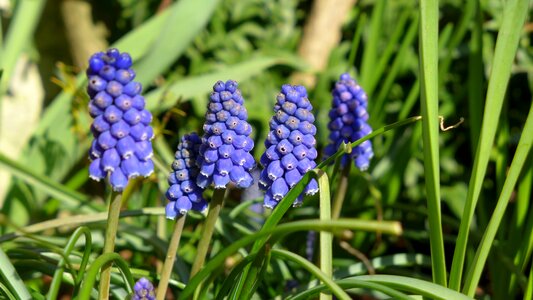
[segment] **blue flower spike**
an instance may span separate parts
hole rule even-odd
[[[142,277],[135,283],[134,288],[134,295],[132,296],[132,300],[155,300],[156,298],[154,287],[152,283],[147,279],[143,277]]]
[[[348,73],[340,75],[340,80],[336,83],[332,93],[333,98],[332,103],[332,107],[329,113],[330,120],[328,127],[330,131],[329,138],[329,143],[325,149],[325,153],[326,157],[333,155],[343,143],[351,143],[371,133],[372,129],[367,122],[369,117],[367,110],[367,95],[361,87]],[[345,154],[341,159],[341,165],[346,166],[352,158],[356,167],[363,171],[368,169],[370,161],[374,154],[372,149],[372,145],[370,141],[366,141],[351,150],[351,154]]]
[[[145,99],[140,95],[141,85],[133,80],[136,73],[131,69],[132,61],[129,53],[121,53],[116,49],[110,49],[106,52],[99,52],[90,57],[87,71],[88,81],[87,93],[90,97],[89,112],[94,119],[91,129],[95,139],[89,152],[91,163],[89,169],[89,177],[97,181],[108,177],[114,191],[121,192],[127,186],[129,179],[139,176],[148,177],[153,172],[154,166],[151,158],[153,154],[151,142],[154,136],[153,130],[150,125],[152,118],[151,113],[144,109]]]
[[[200,171],[196,163],[198,156],[200,146],[202,142],[200,137],[195,132],[182,137],[181,141],[178,145],[175,154],[175,159],[172,165],[172,171],[169,175],[168,179],[169,187],[167,191],[166,196],[169,202],[166,206],[166,218],[173,219],[180,215],[186,215],[190,209],[201,212],[205,211],[208,205],[202,194],[204,189],[197,186],[196,181],[198,175]]]
[[[265,142],[265,151],[260,160],[263,169],[260,175],[259,185],[262,190],[266,191],[264,202],[264,207],[273,209],[303,176],[307,172],[316,166],[315,160],[317,157],[314,118],[312,112],[312,106],[308,98],[306,89],[302,86],[283,85],[274,108],[275,113],[270,122],[270,131]],[[313,179],[304,190],[305,195],[312,195],[319,191],[317,182]],[[297,206],[301,205],[303,198],[303,193],[295,201],[292,205]]]
[[[253,140],[250,136],[252,129],[251,125],[247,122],[248,114],[244,105],[244,101],[236,81],[229,80],[225,82],[219,80],[214,86],[207,108],[206,121],[203,127],[204,133],[199,151],[198,163],[200,170],[196,182],[199,187],[205,188],[213,182],[215,189],[224,189],[230,181],[239,188],[247,188],[252,185],[253,179],[250,173],[256,164],[254,159],[250,152],[254,146]]]

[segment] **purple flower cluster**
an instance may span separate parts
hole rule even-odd
[[[175,219],[177,215],[185,215],[189,210],[204,211],[207,207],[207,201],[202,197],[203,188],[197,187],[196,180],[200,170],[196,164],[200,146],[202,142],[200,137],[195,132],[182,137],[181,141],[178,145],[175,154],[175,159],[172,165],[173,171],[169,174],[168,181],[170,186],[167,191],[166,196],[170,202],[166,206],[166,217],[170,219]]]
[[[89,156],[92,161],[89,168],[89,173],[91,178],[98,181],[104,178],[109,174],[110,183],[115,191],[121,191],[126,187],[128,180],[137,176],[149,176],[153,171],[153,163],[151,159],[153,154],[151,140],[154,135],[151,125],[152,115],[145,107],[145,99],[140,95],[142,88],[140,83],[133,81],[135,73],[131,68],[132,60],[129,54],[120,52],[116,49],[110,49],[106,52],[100,52],[93,55],[89,60],[89,65],[87,70],[88,82],[87,91],[90,97],[89,112],[94,119],[91,129],[95,138],[91,146]]]
[[[240,188],[247,188],[252,185],[253,179],[249,172],[255,167],[255,161],[250,152],[254,148],[254,143],[250,136],[252,129],[247,120],[248,114],[243,104],[244,100],[236,82],[232,80],[225,81],[218,81],[214,86],[207,109],[204,133],[199,151],[198,164],[200,168],[200,172],[197,178],[198,187],[205,188],[213,182],[216,189],[224,188],[231,181]]]
[[[364,91],[348,73],[341,75],[332,92],[333,99],[332,103],[332,107],[329,113],[330,120],[328,127],[330,131],[329,138],[330,143],[325,149],[325,154],[329,157],[335,153],[343,142],[348,143],[353,142],[367,135],[372,132],[372,128],[367,123],[368,118],[367,107],[367,96]],[[366,141],[352,149],[351,154],[343,156],[341,162],[344,167],[349,162],[349,158],[353,159],[357,167],[362,171],[368,169],[370,160],[373,156],[372,145],[370,141]]]
[[[303,176],[307,172],[316,166],[315,160],[317,156],[315,134],[314,117],[311,111],[313,107],[307,97],[307,90],[302,86],[283,85],[280,93],[277,97],[277,102],[274,108],[275,114],[270,121],[270,131],[265,142],[266,150],[259,161],[264,168],[261,173],[259,182],[262,189],[266,191],[264,202],[264,206],[273,209],[288,192]],[[313,179],[305,189],[305,194],[310,195],[315,194],[318,190],[318,183]],[[300,205],[304,195],[300,195],[295,201],[294,206]]]
[[[154,300],[157,298],[156,297],[153,284],[147,279],[143,277],[142,277],[135,283],[134,288],[134,295],[132,296],[132,300]]]

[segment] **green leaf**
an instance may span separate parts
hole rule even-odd
[[[420,45],[421,93],[422,131],[423,140],[425,180],[429,225],[433,280],[440,285],[446,286],[447,277],[441,220],[440,195],[439,145],[438,142],[439,134],[438,103],[439,105],[438,90],[438,17],[439,13],[438,0],[420,1]]]
[[[258,55],[254,58],[238,64],[224,68],[221,70],[206,74],[185,78],[165,87],[159,88],[149,93],[145,96],[147,103],[147,107],[150,111],[157,112],[163,111],[174,105],[177,99],[188,99],[193,97],[206,95],[211,90],[214,83],[219,80],[223,80],[232,79],[238,81],[242,81],[262,72],[266,69],[277,64],[291,64],[291,57],[271,57]],[[206,99],[204,103],[198,103],[198,107],[206,107],[208,97],[203,97]]]
[[[41,16],[45,2],[47,1],[42,0],[34,1],[18,1],[13,20],[10,25],[6,38],[5,45],[0,45],[5,47],[0,52],[0,69],[2,69],[2,75],[0,78],[0,96],[3,96],[4,92],[5,92],[13,71],[20,55],[30,42]]]
[[[13,293],[20,299],[24,300],[28,300],[32,299],[32,298],[24,283],[11,263],[8,257],[0,247],[0,275],[3,280],[10,288]]]
[[[474,299],[458,292],[440,285],[419,279],[401,276],[389,275],[364,275],[362,276],[356,276],[351,278],[355,279],[377,283],[399,290],[408,292],[413,294],[417,294],[434,299],[451,300],[449,299],[460,300],[470,300]]]
[[[398,235],[402,232],[401,226],[398,222],[386,221],[378,221],[347,219],[341,219],[327,222],[317,220],[313,220],[297,221],[276,226],[275,228],[267,230],[262,230],[256,233],[246,236],[226,247],[208,262],[190,281],[180,296],[184,299],[191,297],[194,292],[202,281],[208,277],[210,273],[222,265],[227,257],[243,247],[259,240],[265,242],[269,236],[278,237],[292,232],[313,230],[318,231],[324,230],[331,231],[336,231],[342,229],[347,229],[373,232],[378,231],[382,233]],[[301,181],[290,191],[294,191],[299,185],[302,191],[308,182],[308,181]],[[282,205],[283,199],[278,206]],[[304,178],[310,174],[311,173],[307,173]],[[257,251],[251,254],[255,255]]]
[[[470,228],[475,208],[483,185],[490,154],[492,148],[507,87],[521,32],[518,28],[522,28],[527,16],[529,0],[511,0],[506,3],[503,15],[503,22],[497,40],[492,68],[489,80],[480,138],[478,143],[468,191],[467,198],[455,249],[450,276],[450,287],[456,290],[460,290],[466,250]]]
[[[80,227],[73,232],[65,247],[63,254],[64,258],[61,259],[55,272],[51,282],[49,290],[47,294],[47,299],[57,299],[57,297],[62,280],[66,262],[67,262],[66,258],[68,258],[73,250],[79,238],[84,234],[85,240],[84,249],[83,254],[82,261],[79,268],[79,273],[76,272],[76,270],[72,270],[72,274],[75,274],[74,280],[76,287],[80,283],[84,273],[91,253],[92,245],[91,233],[88,227]]]
[[[12,160],[0,153],[0,166],[9,171],[14,175],[44,192],[49,195],[58,198],[66,207],[73,208],[83,205],[82,211],[93,212],[98,209],[91,203],[91,199],[84,195],[70,189],[46,177],[37,175],[30,169]]]
[[[357,288],[377,291],[389,296],[393,297],[393,299],[412,300],[412,298],[405,294],[394,289],[388,287],[382,284],[360,280],[352,278],[336,280],[333,282],[346,290]],[[323,284],[310,288],[292,297],[286,299],[289,300],[312,299],[315,294],[323,290],[327,289],[327,286]]]
[[[299,265],[308,271],[313,275],[323,282],[335,296],[339,299],[348,300],[352,298],[339,286],[331,279],[331,276],[323,272],[318,268],[306,259],[298,255],[288,251],[279,249],[272,249],[272,256],[275,257],[286,260],[291,261]]]
[[[151,45],[149,50],[141,60],[135,64],[135,69],[137,73],[136,79],[143,84],[149,83],[157,76],[166,71],[183,52],[196,36],[206,25],[219,1],[207,0],[181,0],[175,4],[165,21],[155,40]]]
[[[105,265],[111,262],[114,262],[122,273],[127,287],[127,291],[130,295],[133,291],[134,281],[130,270],[128,264],[119,254],[115,253],[107,253],[99,256],[91,265],[84,278],[81,288],[80,287],[79,299],[90,299],[92,289],[95,284],[96,278],[101,268]]]
[[[472,297],[473,297],[489,253],[494,243],[494,239],[505,213],[506,208],[508,204],[521,171],[532,146],[533,140],[533,105],[531,105],[529,114],[525,125],[513,159],[506,178],[500,195],[493,213],[470,268],[465,279],[465,284],[463,292]]]

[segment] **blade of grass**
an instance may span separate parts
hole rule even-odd
[[[172,64],[183,52],[196,36],[200,30],[205,27],[219,1],[207,0],[182,0],[177,2],[164,23],[158,35],[151,48],[139,62],[135,64],[137,75],[136,79],[142,83],[149,83],[157,76],[167,70]]]
[[[76,208],[82,205],[82,211],[89,212],[100,210],[96,205],[92,204],[91,199],[84,195],[75,191],[71,190],[47,177],[35,174],[31,169],[10,159],[1,153],[0,154],[0,166],[7,170],[14,175],[31,185],[45,192],[45,193],[62,201],[63,205],[68,208]]]
[[[0,289],[5,297],[10,300],[17,300],[17,298],[10,292],[8,287],[6,286],[1,282],[0,283]]]
[[[90,299],[91,292],[96,280],[97,275],[102,267],[105,265],[112,263],[116,264],[119,269],[123,275],[125,283],[126,283],[127,291],[131,295],[133,292],[134,281],[130,271],[127,263],[119,254],[115,253],[108,253],[100,256],[92,263],[84,278],[83,283],[80,289],[79,299]]]
[[[3,277],[3,282],[9,286],[11,290],[19,299],[28,300],[32,299],[30,294],[24,283],[18,274],[16,270],[10,261],[9,258],[0,247],[0,275],[2,279]]]
[[[351,298],[346,292],[331,279],[331,274],[327,274],[322,271],[304,258],[300,256],[289,251],[278,249],[272,249],[271,252],[273,257],[279,258],[284,260],[291,261],[301,266],[320,280],[328,287],[331,293],[335,295],[337,299],[350,300]],[[321,295],[320,299],[324,299]]]
[[[381,0],[376,2],[375,6],[373,8],[371,18],[370,31],[367,36],[365,43],[365,47],[362,59],[361,73],[361,86],[366,87],[371,80],[374,76],[373,71],[376,65],[376,60],[378,53],[378,44],[380,40],[383,23],[385,8],[387,1]],[[369,98],[371,98],[371,94],[369,94]]]
[[[475,16],[473,22],[473,27],[471,33],[471,38],[469,44],[468,76],[467,80],[468,88],[469,125],[470,131],[470,140],[472,152],[473,157],[476,148],[481,128],[482,118],[483,97],[482,99],[484,76],[482,48],[483,46],[482,36],[483,32],[482,23],[483,22],[479,5],[479,1],[471,1],[475,3]]]
[[[526,263],[533,247],[533,216],[530,212],[530,203],[532,187],[530,182],[533,182],[533,156],[530,154],[524,169],[525,174],[523,176],[518,186],[515,214],[512,219],[515,223],[512,232],[511,230],[510,247],[515,250],[514,259],[514,265],[518,267],[522,272],[525,271]],[[511,274],[508,287],[508,295],[514,296],[516,292],[517,277],[515,274]]]
[[[411,23],[394,59],[389,69],[388,70],[385,78],[381,84],[379,91],[371,103],[371,109],[368,115],[372,116],[372,122],[380,125],[387,115],[381,112],[385,104],[386,98],[398,75],[402,67],[405,63],[405,57],[407,56],[408,52],[416,37],[419,21],[419,15],[414,15]]]
[[[190,281],[180,295],[181,298],[186,299],[192,296],[192,295],[202,281],[209,276],[209,274],[222,265],[227,257],[239,250],[239,249],[259,240],[268,239],[269,235],[275,237],[297,231],[307,231],[312,230],[319,231],[323,230],[334,231],[342,229],[358,230],[363,231],[380,231],[385,234],[389,234],[398,235],[402,233],[401,225],[397,222],[391,221],[376,221],[349,219],[341,219],[327,222],[317,220],[313,220],[295,221],[290,223],[282,224],[267,230],[262,230],[253,234],[244,237],[228,246],[221,251],[206,264]],[[304,177],[309,175],[311,173],[307,173]],[[307,185],[302,184],[302,188]],[[282,204],[283,200],[278,206]]]
[[[31,41],[31,39],[39,21],[46,1],[42,0],[38,1],[32,1],[24,0],[18,2],[13,20],[10,25],[7,34],[5,42],[5,46],[2,51],[0,58],[0,67],[3,71],[0,80],[0,96],[3,96],[6,90],[13,71],[20,55],[24,49]]]
[[[494,60],[489,80],[480,138],[478,143],[463,215],[457,239],[450,275],[450,289],[460,290],[466,250],[470,228],[474,212],[481,190],[495,136],[497,126],[511,72],[512,63],[518,46],[518,42],[521,32],[518,28],[522,28],[528,12],[529,0],[511,0],[506,3],[503,15],[503,22],[497,38]]]
[[[56,229],[62,227],[72,227],[106,221],[108,213],[106,212],[99,213],[85,214],[59,218],[41,222],[17,229],[17,232],[7,234],[0,237],[0,243],[12,240],[18,237],[51,229]],[[120,218],[138,216],[156,215],[158,216],[165,215],[165,207],[148,207],[144,209],[123,211],[120,214]]]
[[[362,275],[362,276],[351,277],[355,279],[378,283],[399,290],[419,295],[432,299],[451,300],[449,299],[458,300],[470,300],[474,299],[453,290],[434,283],[414,278],[394,275]]]
[[[525,161],[531,148],[533,140],[533,105],[532,105],[517,148],[499,198],[497,204],[473,261],[465,279],[465,284],[462,292],[473,297],[482,272],[494,241],[505,212],[508,203]]]
[[[216,300],[223,300],[228,294],[232,286],[239,275],[246,265],[247,265],[253,262],[258,254],[252,254],[254,255],[249,255],[243,258],[231,271],[224,281],[221,288],[220,289],[217,293],[216,298]]]
[[[530,272],[529,274],[527,286],[526,291],[525,291],[523,300],[533,299],[533,263],[530,268]]]
[[[233,65],[219,71],[192,77],[184,78],[169,85],[154,90],[145,95],[148,110],[155,112],[163,111],[174,105],[177,98],[186,99],[207,93],[211,87],[213,83],[222,78],[231,78],[237,81],[242,81],[247,79],[256,74],[258,74],[268,68],[278,64],[290,64],[291,57],[283,57],[258,56],[241,63]]]
[[[455,26],[454,31],[448,44],[445,51],[447,52],[442,61],[441,66],[439,72],[439,78],[443,83],[446,79],[446,77],[449,72],[449,68],[452,61],[454,57],[453,53],[460,43],[464,37],[469,27],[471,20],[475,13],[476,6],[478,6],[478,1],[467,1],[464,6],[464,8],[459,23]]]
[[[293,188],[289,192],[281,202],[276,207],[263,226],[261,230],[269,230],[275,227],[279,222],[283,216],[291,206],[295,199],[302,193],[305,186],[309,183],[311,176],[309,172],[304,175],[298,184]],[[316,168],[319,169],[323,169],[327,166],[332,163],[349,149],[353,148],[365,141],[382,134],[390,130],[411,124],[421,119],[421,116],[416,116],[380,128],[360,139],[350,144],[350,147],[341,147],[336,153],[320,163]],[[233,290],[231,297],[238,299],[243,286],[247,279],[249,268],[245,267]],[[265,237],[257,240],[254,244],[250,253],[253,254],[260,250],[268,238],[266,235]]]
[[[409,300],[414,299],[407,295],[394,289],[388,287],[384,285],[372,282],[363,281],[351,278],[349,279],[343,279],[334,281],[338,286],[347,290],[356,288],[372,290],[380,292],[391,297],[394,299]],[[320,284],[291,297],[285,299],[288,300],[313,299],[317,293],[327,289],[327,286],[323,284]]]
[[[432,265],[433,281],[438,284],[446,287],[446,268],[443,237],[441,221],[440,194],[439,146],[438,111],[439,102],[438,93],[438,15],[439,11],[438,0],[420,1],[420,47],[421,59],[420,63],[421,67],[421,96],[422,128],[426,195],[427,199]]]
[[[385,69],[388,68],[389,62],[390,59],[397,47],[398,43],[403,36],[406,31],[404,28],[407,22],[412,15],[412,9],[406,7],[401,13],[395,25],[395,29],[391,36],[387,40],[387,45],[380,56],[376,66],[373,69],[372,77],[366,83],[365,90],[369,95],[373,95],[376,87],[381,78],[384,76]],[[407,38],[403,38],[404,41]]]
[[[71,236],[65,247],[63,254],[67,258],[73,250],[78,240],[83,233],[85,240],[84,255],[81,263],[79,268],[80,272],[78,275],[73,269],[73,273],[75,285],[81,282],[80,276],[83,276],[83,272],[87,264],[91,250],[92,239],[91,238],[91,233],[88,227],[79,227]],[[65,267],[66,260],[63,257],[60,261],[51,281],[49,290],[47,294],[47,299],[57,299],[58,294],[62,279]]]
[[[352,42],[352,44],[348,60],[349,70],[346,71],[349,72],[351,68],[355,67],[354,66],[355,59],[361,41],[361,37],[364,27],[366,24],[367,15],[365,13],[361,13],[358,20],[357,25]]]

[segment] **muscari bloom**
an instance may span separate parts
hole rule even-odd
[[[91,129],[95,138],[90,149],[89,156],[92,161],[89,168],[89,174],[91,178],[98,181],[109,175],[109,180],[113,190],[120,192],[126,187],[128,180],[137,176],[149,176],[153,171],[154,166],[151,158],[153,154],[151,140],[154,135],[151,125],[152,115],[145,107],[145,99],[140,95],[142,87],[140,83],[133,81],[136,73],[131,69],[132,61],[130,55],[126,53],[121,53],[116,49],[110,49],[106,52],[100,52],[93,55],[89,60],[89,65],[87,70],[88,82],[87,91],[90,97],[89,112],[94,119]]]
[[[154,287],[151,282],[147,279],[143,277],[142,277],[135,283],[134,288],[134,294],[132,298],[132,300],[155,300],[156,298]]]
[[[315,134],[314,117],[311,111],[313,107],[307,97],[306,89],[302,86],[283,85],[280,93],[277,97],[277,102],[274,108],[275,114],[270,121],[270,131],[265,142],[266,150],[259,161],[264,168],[261,173],[259,182],[262,189],[266,191],[263,205],[268,208],[274,208],[278,203],[303,176],[308,171],[316,166],[315,160],[317,156]],[[305,194],[310,195],[315,194],[318,190],[318,183],[313,179],[304,190]],[[304,195],[299,195],[293,205],[297,206],[301,204]]]
[[[329,138],[329,143],[325,150],[325,155],[328,157],[334,154],[339,148],[342,143],[348,143],[353,142],[371,133],[372,129],[367,122],[368,118],[367,107],[367,96],[364,91],[348,73],[341,75],[332,92],[332,107],[329,113],[330,120],[328,127],[330,131]],[[352,149],[352,153],[343,155],[340,163],[344,166],[348,163],[350,158],[354,160],[355,165],[362,171],[368,169],[370,160],[373,156],[372,145],[370,141],[366,141]]]
[[[196,181],[199,171],[197,164],[196,165],[200,146],[202,142],[200,137],[195,132],[182,137],[181,141],[178,145],[175,154],[175,159],[172,165],[173,171],[169,174],[168,181],[170,187],[167,191],[166,196],[170,202],[166,206],[166,217],[170,219],[174,219],[179,215],[185,215],[189,210],[204,211],[207,207],[207,203],[202,194],[204,189],[197,186]]]
[[[225,81],[218,81],[214,86],[207,109],[206,120],[203,128],[204,134],[199,151],[198,163],[200,170],[197,180],[197,185],[204,189],[213,182],[216,189],[225,188],[230,181],[240,188],[247,188],[252,185],[253,179],[250,172],[255,166],[255,161],[250,152],[254,148],[254,143],[250,136],[252,129],[247,120],[248,115],[243,103],[243,98],[236,82],[232,80]]]

